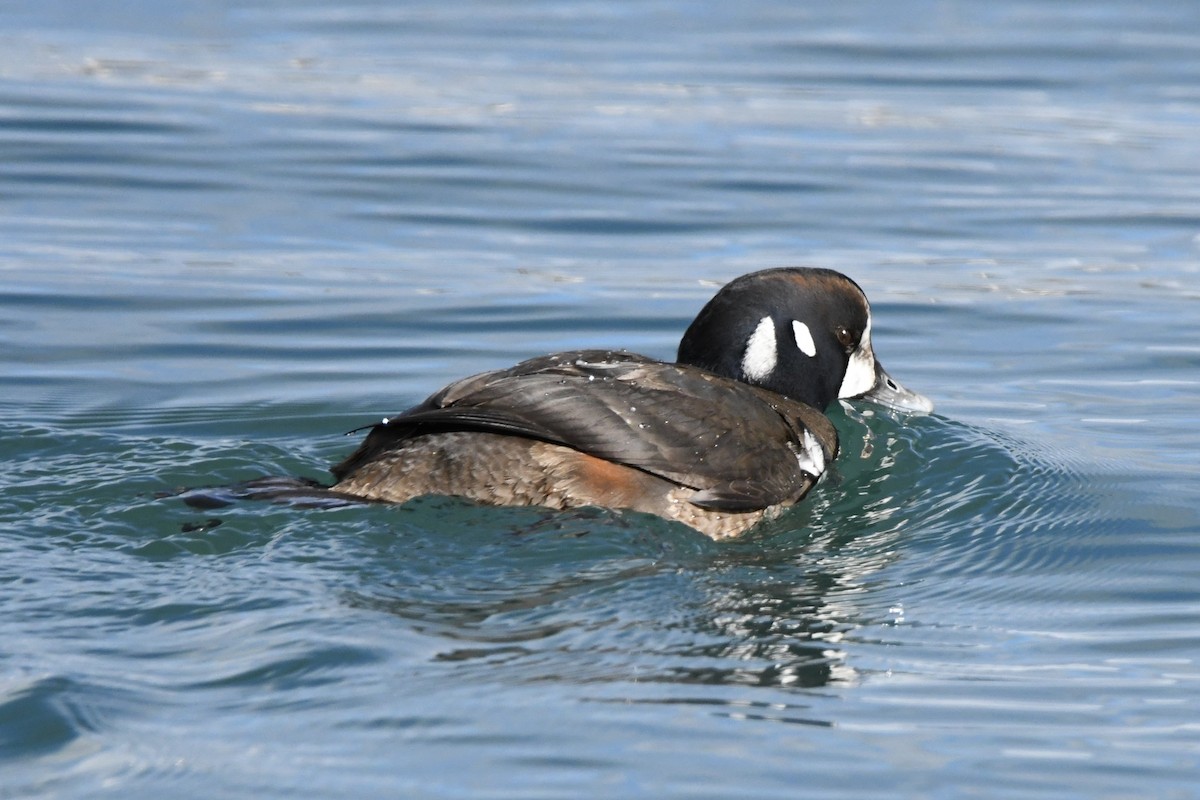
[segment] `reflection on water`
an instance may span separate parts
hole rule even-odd
[[[355,562],[374,567],[347,596],[352,606],[386,611],[411,629],[444,642],[432,660],[452,666],[455,680],[518,683],[624,684],[636,676],[641,701],[666,701],[645,687],[656,684],[769,687],[800,690],[867,681],[872,670],[858,665],[854,650],[898,645],[888,632],[905,623],[904,599],[913,598],[907,585],[953,594],[956,602],[986,608],[1006,586],[979,581],[967,592],[961,578],[1054,569],[1014,541],[1045,529],[1062,536],[1087,527],[1096,512],[1077,474],[1015,450],[997,434],[937,418],[901,418],[851,407],[837,417],[847,447],[834,472],[803,505],[738,542],[717,545],[655,518],[601,510],[560,513],[531,509],[490,509],[451,499],[426,498],[389,512],[396,521],[372,540],[380,550]]]

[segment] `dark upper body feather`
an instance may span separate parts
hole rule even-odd
[[[480,374],[457,381],[401,415],[373,427],[359,448],[332,471],[339,480],[408,440],[429,432],[464,430],[509,434],[564,445],[602,459],[623,464],[699,491],[690,501],[701,507],[729,511],[760,509],[800,498],[815,478],[805,473],[798,458],[806,429],[818,440],[827,461],[837,453],[836,431],[826,418],[812,407],[764,389],[687,366],[665,363],[632,353],[588,350],[534,358],[507,369]]]

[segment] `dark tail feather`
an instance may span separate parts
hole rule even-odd
[[[314,480],[292,477],[264,477],[227,486],[187,489],[174,494],[190,507],[205,510],[227,507],[241,501],[262,501],[292,505],[302,508],[337,508],[369,502],[361,498],[338,492]]]

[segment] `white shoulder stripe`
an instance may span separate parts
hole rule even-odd
[[[802,439],[803,445],[797,454],[798,465],[803,472],[815,479],[819,478],[825,471],[826,463],[824,451],[820,443],[810,431],[804,429]]]
[[[770,316],[764,316],[760,321],[747,342],[741,365],[742,371],[747,379],[762,380],[768,376],[774,371],[777,361],[777,349],[774,323]]]
[[[793,320],[792,325],[794,336],[797,346],[803,354],[811,358],[816,356],[816,346],[808,326],[804,323],[797,320]]]

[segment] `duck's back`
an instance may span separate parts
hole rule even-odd
[[[777,394],[692,367],[666,363],[625,352],[577,351],[535,358],[505,370],[486,373],[455,382],[411,410],[375,426],[355,453],[333,469],[337,491],[396,503],[425,494],[457,495],[486,503],[564,508],[591,505],[640,510],[681,521],[716,537],[741,533],[768,513],[802,499],[836,452],[836,433],[826,418],[815,409]]]

